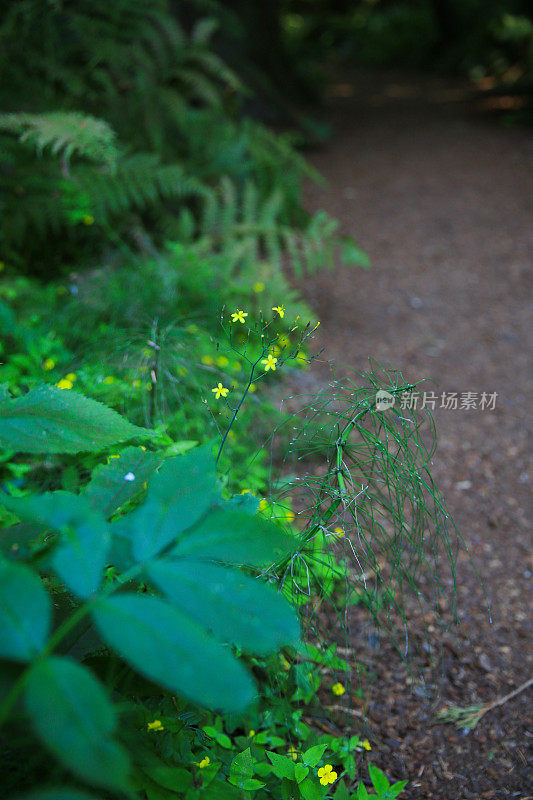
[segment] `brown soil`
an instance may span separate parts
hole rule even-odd
[[[407,379],[434,378],[440,392],[498,392],[495,411],[435,409],[439,445],[433,471],[483,580],[491,607],[490,616],[475,573],[464,554],[458,558],[458,599],[463,629],[445,646],[439,681],[426,702],[409,684],[409,670],[384,638],[374,660],[376,679],[366,712],[374,760],[391,777],[410,781],[404,796],[411,799],[533,797],[533,776],[526,757],[532,734],[527,728],[527,713],[531,708],[531,688],[486,715],[472,732],[459,731],[451,725],[433,725],[435,710],[448,705],[465,706],[492,701],[520,685],[532,675],[530,592],[533,564],[527,503],[532,475],[528,460],[528,403],[532,386],[526,355],[531,310],[528,269],[532,253],[531,199],[533,142],[526,131],[506,128],[496,120],[482,117],[468,100],[463,86],[426,78],[373,73],[357,75],[332,88],[327,111],[334,128],[333,138],[311,160],[329,182],[328,188],[308,187],[306,200],[313,209],[323,208],[341,221],[344,233],[353,235],[372,260],[372,270],[339,268],[335,274],[324,273],[305,283],[303,292],[323,323],[318,343],[326,349],[323,357],[364,370],[369,356],[399,368]],[[427,667],[415,656],[415,676]],[[323,376],[318,365],[312,373],[319,383]]]

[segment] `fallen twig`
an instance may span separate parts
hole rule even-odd
[[[466,707],[455,706],[442,709],[437,716],[437,721],[443,723],[453,723],[460,729],[473,730],[484,715],[493,709],[502,705],[530,687],[533,683],[533,677],[515,689],[504,696],[484,705],[474,705]]]

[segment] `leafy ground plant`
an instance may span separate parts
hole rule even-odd
[[[234,712],[249,706],[257,692],[251,676],[229,646],[232,642],[240,651],[267,654],[282,645],[298,643],[299,627],[295,614],[276,590],[229,566],[237,564],[257,568],[283,557],[293,548],[293,540],[272,523],[250,513],[255,507],[223,500],[217,485],[215,465],[209,446],[163,461],[143,447],[128,447],[122,458],[102,467],[80,495],[62,491],[19,497],[2,496],[2,504],[21,521],[3,532],[0,591],[3,702],[0,707],[0,721],[14,731],[29,720],[38,739],[72,775],[90,785],[123,792],[131,792],[131,756],[117,738],[118,711],[99,679],[78,657],[99,648],[147,680],[200,705]],[[0,442],[9,448],[15,430],[20,431],[23,451],[98,450],[104,444],[134,437],[150,438],[150,432],[130,426],[115,413],[72,392],[42,387],[21,398],[2,397],[0,408]],[[134,503],[128,514],[120,511]]]

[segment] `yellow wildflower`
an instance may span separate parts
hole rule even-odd
[[[260,511],[264,511],[268,506],[268,502],[265,498],[261,498],[259,505],[259,509]]]
[[[283,319],[285,314],[285,306],[283,305],[279,305],[277,306],[272,308],[273,311],[278,312],[277,313],[281,319]]]
[[[338,775],[333,769],[332,764],[327,764],[318,770],[317,774],[320,779],[320,784],[324,786],[334,783],[337,779]]]
[[[255,293],[259,293],[263,292],[265,288],[265,284],[261,281],[258,281],[254,283],[252,288]]]
[[[276,365],[279,360],[270,353],[267,358],[262,359],[261,362],[264,366],[266,372],[270,370],[275,371],[276,369]]]
[[[247,494],[251,494],[252,496],[252,492],[251,490],[246,488],[246,489],[241,490],[240,494],[243,495]]]
[[[285,518],[286,516],[286,519],[289,523],[294,521],[295,517],[295,513],[290,508],[286,513]]]
[[[338,682],[332,686],[332,692],[337,696],[342,696],[345,692],[345,687],[339,682]]]
[[[229,360],[226,356],[222,355],[216,359],[216,363],[219,367],[223,368],[229,365]]]
[[[245,323],[245,319],[248,315],[248,312],[245,312],[239,309],[238,308],[235,312],[231,313],[231,316],[232,322],[239,322],[243,324]]]
[[[365,739],[362,744],[363,748],[367,751],[371,751],[371,746],[368,740],[369,739]]]
[[[89,226],[93,225],[95,220],[93,216],[89,214],[85,214],[83,218],[83,224]]]
[[[56,361],[52,358],[47,358],[44,363],[43,366],[44,370],[48,371],[52,370],[55,366],[56,365]]]
[[[156,732],[160,731],[165,730],[165,729],[160,720],[157,719],[153,721],[148,723],[147,728],[148,731]]]
[[[340,536],[344,536],[345,534],[343,528],[339,526],[338,526],[336,527],[335,527],[333,532],[337,535]]]
[[[65,378],[70,381],[73,382],[77,380],[77,378],[76,374],[71,372],[66,375]]]
[[[251,729],[248,734],[249,739],[250,738],[252,738],[256,735],[256,731],[252,729]]]
[[[71,389],[73,386],[73,382],[65,378],[64,378],[57,382],[56,385],[59,389]]]
[[[205,365],[210,366],[214,365],[214,359],[210,356],[206,355],[201,358],[201,362]]]
[[[198,767],[201,769],[202,769],[206,767],[210,764],[210,758],[207,756],[206,756],[198,763]]]
[[[255,383],[251,383],[249,387],[249,392],[253,393],[256,392],[256,387]]]
[[[217,400],[221,397],[225,398],[228,394],[229,393],[229,389],[225,387],[219,382],[216,387],[211,390],[215,395],[215,399],[218,399]]]

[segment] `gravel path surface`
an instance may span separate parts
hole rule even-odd
[[[507,128],[476,113],[460,84],[406,75],[359,74],[333,87],[326,112],[335,132],[325,148],[310,157],[330,186],[307,188],[307,205],[333,214],[371,257],[372,270],[346,269],[322,274],[302,288],[322,322],[319,344],[326,349],[323,357],[364,370],[370,356],[399,368],[407,379],[433,378],[437,394],[457,392],[497,393],[495,410],[435,408],[439,445],[433,471],[482,577],[491,606],[492,624],[475,574],[466,556],[458,560],[458,601],[464,630],[444,652],[441,681],[431,705],[411,693],[401,659],[384,644],[366,714],[376,738],[377,763],[396,779],[409,778],[408,799],[533,797],[533,776],[526,756],[533,734],[527,726],[533,692],[528,690],[486,715],[472,733],[460,732],[450,725],[431,725],[435,709],[451,704],[464,706],[491,701],[517,687],[533,675],[531,594],[532,546],[528,501],[533,473],[528,457],[528,415],[532,384],[527,345],[531,330],[531,267],[533,250],[532,169],[533,141],[527,131]]]

